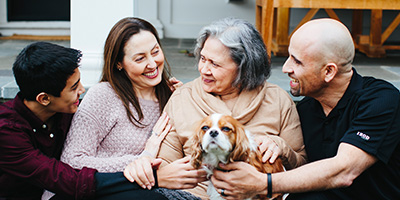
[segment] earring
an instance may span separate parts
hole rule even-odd
[[[119,71],[123,70],[121,69],[123,68],[118,68]]]

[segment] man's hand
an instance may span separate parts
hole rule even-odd
[[[198,183],[202,182],[207,180],[206,176],[207,174],[204,170],[200,169],[198,170],[192,167],[190,163],[191,156],[187,156],[187,157],[177,160],[171,163],[164,167],[160,168],[157,172],[158,179],[158,183],[159,187],[162,187],[170,189],[190,189],[196,187]]]
[[[218,165],[223,171],[214,169],[213,173],[211,180],[218,193],[221,193],[221,189],[224,189],[225,199],[243,199],[252,197],[258,194],[266,194],[267,186],[267,179],[266,175],[258,171],[252,166],[244,162],[236,162],[225,165],[223,164]]]

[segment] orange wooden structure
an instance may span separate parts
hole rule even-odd
[[[365,54],[369,57],[384,57],[386,54],[385,49],[391,49],[400,50],[400,46],[391,45],[393,46],[384,45],[384,43],[400,23],[400,12],[387,28],[382,33],[382,16],[383,10],[400,10],[400,0],[334,0],[330,1],[324,0],[256,0],[256,26],[263,38],[270,55],[271,51],[277,56],[288,56],[287,49],[289,42],[289,20],[291,8],[309,8],[309,11],[297,26],[295,30],[308,21],[311,20],[320,9],[324,9],[329,17],[340,20],[333,9],[353,9],[353,13],[352,28],[351,32],[357,49]],[[362,35],[362,10],[371,10],[371,22],[369,35]]]

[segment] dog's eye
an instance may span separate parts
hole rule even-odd
[[[209,126],[204,126],[201,128],[203,131],[207,131],[209,128]]]
[[[232,130],[231,128],[227,127],[222,127],[221,130],[225,132],[228,132]]]

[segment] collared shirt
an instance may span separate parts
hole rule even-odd
[[[307,97],[302,100],[297,106],[301,120],[305,146],[309,161],[315,161],[335,156],[340,143],[344,142],[353,145],[378,158],[378,162],[365,171],[358,177],[354,181],[350,187],[337,189],[328,191],[333,193],[338,199],[398,199],[400,194],[400,94],[398,90],[388,82],[370,77],[362,77],[353,68],[353,75],[350,83],[345,93],[333,110],[326,116],[321,105],[317,100]]]
[[[67,114],[57,113],[52,117],[54,122],[52,130],[50,130],[47,124],[42,121],[28,108],[27,108],[18,94],[15,99],[0,105],[0,198],[40,199],[44,188],[60,195],[66,195],[78,199],[82,198],[93,197],[95,189],[95,181],[94,174],[97,170],[85,168],[81,170],[76,170],[59,160],[64,141],[72,119],[72,114]]]

